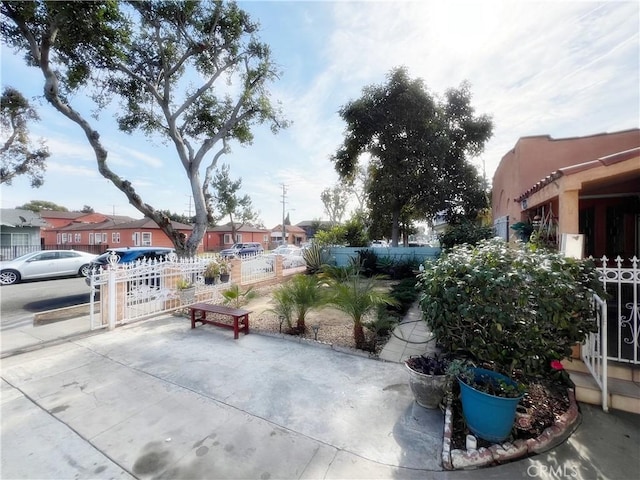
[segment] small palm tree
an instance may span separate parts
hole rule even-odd
[[[376,289],[376,281],[381,277],[373,276],[375,277],[365,278],[357,274],[351,276],[347,281],[332,281],[330,284],[330,294],[328,302],[331,305],[350,316],[354,323],[354,339],[356,348],[361,349],[365,348],[365,338],[363,325],[363,321],[366,315],[381,305],[394,305],[397,303],[390,294]]]
[[[241,291],[238,285],[234,284],[229,288],[223,291],[222,295],[224,299],[223,302],[226,304],[230,304],[237,309],[244,305],[257,296],[257,292],[253,291],[253,287],[249,287],[246,291]]]
[[[299,333],[304,333],[306,329],[305,319],[308,312],[312,309],[324,305],[325,301],[325,295],[316,277],[312,275],[299,274],[294,276],[291,280],[279,288],[285,292],[281,294],[286,298],[293,303],[293,308],[296,314],[297,321],[296,326]]]
[[[272,292],[271,299],[275,305],[270,311],[279,317],[283,317],[287,324],[288,330],[291,330],[293,326],[292,324],[294,312],[294,302],[288,289],[284,288],[280,288]]]

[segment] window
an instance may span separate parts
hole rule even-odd
[[[224,236],[223,243],[226,245],[232,244],[233,243],[232,239],[232,235],[230,234],[224,234]]]
[[[0,242],[3,247],[9,247],[16,246],[29,245],[29,234],[21,233],[2,233],[0,236]]]
[[[151,232],[142,232],[142,246],[151,246],[152,244],[152,236]]]
[[[268,243],[269,241],[269,237],[266,233],[264,236],[263,234],[263,243]]]
[[[82,237],[81,233],[76,233],[74,239],[75,243],[81,243],[81,237]]]
[[[242,241],[242,234],[236,234],[236,243],[241,243]]]
[[[120,234],[119,232],[116,232],[112,233],[112,243],[120,243]]]
[[[139,232],[135,232],[132,236],[133,245],[136,246],[140,246],[140,234]]]
[[[102,243],[106,243],[107,241],[107,234],[105,233],[100,234],[102,235]]]
[[[68,234],[64,233],[62,235],[61,243],[63,244],[68,242],[67,235]]]

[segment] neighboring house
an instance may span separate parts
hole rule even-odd
[[[513,230],[509,228],[519,222],[540,226],[550,239],[559,242],[563,234],[584,234],[584,255],[630,258],[640,254],[640,128],[625,131],[562,139],[554,139],[548,136],[523,137],[519,139],[514,148],[503,157],[493,177],[492,211],[496,232],[504,238],[513,238]]]
[[[251,242],[259,242],[265,250],[269,247],[270,234],[269,230],[254,227],[245,225],[237,228],[235,238],[233,236],[233,232],[230,224],[219,226],[208,228],[203,239],[203,247],[204,251],[217,251],[231,247],[234,243]]]
[[[104,221],[96,223],[73,223],[64,227],[51,229],[47,235],[55,235],[57,243],[66,246],[72,244],[103,245],[107,247],[152,246],[173,247],[173,243],[170,239],[158,226],[154,221],[146,218],[140,220],[118,221],[123,219],[106,218]],[[173,228],[186,235],[191,234],[192,226],[172,221]],[[198,250],[202,251],[202,243]]]
[[[307,237],[306,233],[304,229],[298,226],[289,225],[285,225],[285,243],[299,245],[307,241]],[[280,224],[273,228],[270,233],[271,241],[276,244],[280,244],[283,243],[282,240],[283,233],[282,224]]]
[[[330,229],[333,225],[333,223],[328,221],[314,220],[309,221],[303,221],[296,224],[296,226],[304,230],[307,239],[310,239],[314,237],[317,230],[321,229]]]
[[[90,233],[92,226],[99,225],[115,225],[135,221],[135,219],[127,216],[107,215],[99,213],[66,212],[48,211],[41,211],[40,216],[46,222],[46,226],[42,229],[41,233],[43,240],[43,245],[49,246],[74,244],[79,245],[94,245],[109,244],[109,242],[103,242],[94,237],[90,237]]]
[[[5,260],[11,259],[41,248],[41,228],[45,226],[45,222],[41,219],[39,215],[29,210],[13,209],[0,209],[0,259]]]

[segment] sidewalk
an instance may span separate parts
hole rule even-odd
[[[82,336],[51,344],[41,343],[53,335],[53,325],[61,336],[79,328],[81,321],[66,321],[3,338],[3,346],[29,351],[2,359],[0,442],[2,478],[161,478],[351,479],[511,479],[515,478],[632,479],[639,472],[640,416],[618,412],[606,414],[596,407],[582,405],[583,422],[570,439],[549,452],[501,466],[468,471],[443,472],[440,463],[443,421],[443,412],[426,410],[414,403],[401,359],[431,347],[422,323],[416,321],[414,309],[383,351],[386,362],[342,353],[326,348],[251,333],[234,341],[231,331],[203,325],[192,331],[188,319],[168,315],[88,336]]]

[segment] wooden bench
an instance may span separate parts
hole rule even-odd
[[[226,328],[231,328],[234,332],[234,339],[238,339],[240,330],[246,334],[249,334],[249,314],[251,311],[206,303],[197,303],[189,306],[191,321],[191,328],[196,328],[196,322],[200,322],[203,324],[209,324]],[[233,318],[233,324],[225,323],[213,320],[206,319],[207,313],[229,316]]]

